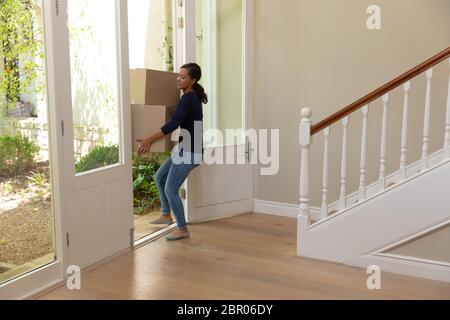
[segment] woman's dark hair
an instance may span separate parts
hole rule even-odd
[[[201,68],[198,64],[194,63],[189,63],[184,65],[179,69],[185,69],[187,70],[189,75],[192,79],[196,80],[196,82],[193,87],[193,90],[196,92],[203,104],[207,104],[208,102],[208,97],[202,85],[199,84],[200,79],[201,81],[202,73]]]

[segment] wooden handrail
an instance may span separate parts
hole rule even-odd
[[[364,97],[344,108],[320,122],[312,126],[311,131],[311,135],[314,135],[319,132],[368,104],[377,99],[401,85],[424,72],[430,68],[441,62],[450,56],[450,46],[448,48],[429,59],[393,80],[382,86]]]

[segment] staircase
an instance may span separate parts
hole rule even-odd
[[[450,261],[442,261],[420,257],[405,256],[391,253],[393,249],[450,226],[450,79],[449,77],[447,103],[445,107],[446,118],[441,120],[445,130],[442,149],[429,155],[430,131],[431,97],[433,69],[438,66],[450,66],[450,47],[331,116],[315,125],[311,125],[312,110],[306,108],[302,110],[299,130],[301,150],[300,191],[300,204],[298,220],[298,235],[297,252],[299,256],[335,262],[360,267],[379,266],[382,271],[391,272],[442,281],[450,282]],[[411,81],[419,79],[425,75],[425,104],[421,153],[420,159],[408,165],[407,159],[408,143],[408,121],[410,114]],[[387,165],[388,125],[390,94],[396,88],[403,88],[403,106],[401,123],[398,124],[401,129],[401,147],[398,151],[400,165],[397,171],[387,175]],[[361,117],[362,127],[360,138],[360,146],[359,189],[352,193],[348,193],[348,146],[350,117]],[[340,123],[342,132],[342,144],[340,164],[340,187],[338,200],[329,204],[330,138],[330,127]],[[320,133],[323,144],[319,146],[323,152],[322,185],[321,190],[311,190],[311,176],[316,173],[312,172],[310,158],[313,137]],[[376,146],[367,144],[369,113],[377,99],[381,99],[382,112],[380,144]],[[367,184],[367,154],[371,147],[376,147],[379,154],[379,178],[371,184]],[[320,191],[321,205],[315,207],[310,204],[311,193]],[[450,241],[447,247],[450,254]]]

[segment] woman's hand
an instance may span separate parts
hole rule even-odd
[[[139,150],[138,149],[138,154],[141,155],[145,153],[148,153],[153,143],[152,139],[136,139],[136,142],[140,143]]]

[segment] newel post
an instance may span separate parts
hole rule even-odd
[[[300,203],[298,221],[298,241],[297,245],[298,255],[305,256],[307,247],[307,229],[310,223],[310,155],[309,157],[311,140],[311,120],[312,112],[308,107],[301,110],[301,120],[299,128],[299,140],[301,148],[301,157],[300,180]]]

